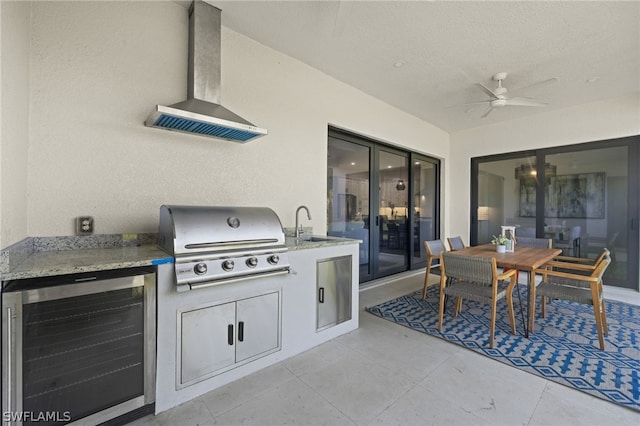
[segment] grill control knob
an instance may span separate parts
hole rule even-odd
[[[279,261],[279,256],[275,254],[273,255],[272,255],[267,259],[268,263],[272,264],[273,265],[277,264]]]
[[[233,270],[235,265],[233,260],[225,260],[222,264],[222,268],[226,271],[231,271]]]
[[[207,272],[207,265],[204,263],[197,263],[194,267],[194,272],[199,275],[201,275]]]
[[[246,265],[251,268],[255,268],[258,264],[258,259],[255,257],[249,257],[246,261]]]

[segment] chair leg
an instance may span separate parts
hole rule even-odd
[[[459,298],[457,305],[457,314],[461,313],[463,309],[463,299],[461,298]]]
[[[456,316],[461,312],[462,308],[462,298],[458,296],[455,300],[454,310],[454,314],[452,315]]]
[[[422,300],[425,300],[426,298],[427,289],[429,276],[430,274],[430,269],[431,268],[427,267],[425,274],[423,291],[422,294]]]
[[[493,299],[492,302],[491,311],[490,332],[490,348],[494,348],[494,342],[495,324],[496,320],[497,304],[495,299]]]
[[[442,331],[442,320],[444,316],[444,299],[446,295],[444,293],[447,281],[445,274],[440,275],[440,309],[438,309],[438,330]]]
[[[601,310],[602,305],[600,301],[601,299],[598,289],[598,283],[591,283],[592,302],[594,310],[594,314],[596,322],[600,349],[605,351],[605,346],[603,334],[604,334],[603,321]]]
[[[528,323],[528,332],[530,333],[534,331],[535,323],[536,294],[535,275],[531,273],[528,279],[530,281],[528,286],[530,291],[529,303],[530,305],[528,313],[529,314]],[[544,303],[543,308],[544,310]],[[544,299],[544,297],[541,298]]]
[[[440,289],[440,308],[438,311],[438,330],[442,331],[442,320],[444,316],[444,289],[441,284]]]
[[[601,310],[602,322],[604,334],[606,337],[608,334],[608,326],[606,316],[606,308],[604,299],[602,299],[601,304]]]
[[[515,323],[515,317],[513,305],[513,290],[518,281],[514,281],[514,277],[511,277],[511,280],[508,286],[506,296],[507,303],[508,307],[508,311],[512,334],[516,334]],[[517,272],[516,275],[517,278]]]
[[[605,350],[604,338],[603,336],[604,332],[601,313],[599,312],[600,308],[600,304],[596,301],[593,305],[594,309],[594,313],[596,321],[598,336],[600,348],[601,350]]]

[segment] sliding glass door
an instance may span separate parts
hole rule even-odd
[[[395,151],[387,148],[377,148],[376,152],[377,162],[377,185],[379,189],[377,199],[377,214],[375,219],[378,230],[375,276],[384,276],[399,272],[408,270],[409,205],[408,154]]]
[[[516,155],[502,156],[496,159],[488,159],[477,164],[476,181],[476,232],[472,234],[471,241],[472,245],[489,243],[493,236],[501,233],[501,225],[517,226],[517,236],[536,237],[536,185],[536,175],[529,173],[524,180],[514,174],[514,168],[524,167],[535,170],[536,157],[525,153],[521,153]],[[528,181],[534,183],[533,189],[527,185]]]
[[[360,280],[372,276],[370,256],[373,234],[371,230],[370,210],[371,202],[371,175],[370,164],[372,160],[372,150],[370,146],[352,142],[338,137],[329,137],[328,146],[327,195],[327,235],[361,240],[359,248],[359,268]]]
[[[438,237],[439,222],[437,213],[439,208],[439,161],[423,155],[405,151],[385,145],[351,134],[330,130],[328,142],[327,203],[327,231],[330,236],[347,237],[361,240],[359,247],[360,283],[413,269],[423,268],[426,263],[423,241]]]
[[[631,228],[629,169],[629,146],[614,147],[574,152],[567,152],[545,155],[544,161],[556,168],[556,173],[545,181],[545,219],[544,236],[553,240],[554,246],[562,249],[565,255],[593,258],[597,257],[605,247],[611,252],[612,262],[606,272],[607,284],[631,287],[629,264],[629,245],[633,244],[630,237],[635,234]],[[637,199],[637,193],[630,198]],[[637,266],[638,256],[634,262]]]
[[[551,238],[554,247],[561,248],[566,256],[596,258],[605,247],[611,251],[612,263],[605,274],[606,284],[630,288],[638,290],[638,167],[639,163],[638,142],[633,137],[619,140],[598,142],[472,159],[472,207],[471,244],[484,244],[500,232],[500,225],[516,226],[516,236]]]
[[[413,198],[413,217],[410,227],[412,227],[413,243],[410,248],[410,252],[414,263],[426,266],[426,251],[424,245],[425,241],[439,238],[439,222],[438,217],[440,193],[439,180],[439,163],[427,157],[415,154],[411,157],[412,180],[411,191]]]

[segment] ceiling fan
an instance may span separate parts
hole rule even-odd
[[[493,75],[492,79],[497,82],[497,87],[493,90],[480,83],[476,84],[491,98],[484,101],[462,104],[466,106],[469,105],[488,104],[489,108],[480,118],[486,118],[494,109],[506,106],[544,107],[549,104],[548,102],[535,99],[519,97],[507,97],[507,88],[502,86],[502,82],[507,78],[507,72],[501,72]],[[549,79],[538,82],[517,90],[517,92],[539,85],[552,82],[558,79],[554,77]]]

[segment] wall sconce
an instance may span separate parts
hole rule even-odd
[[[401,191],[405,190],[406,188],[406,186],[402,178],[397,182],[396,186],[396,190]]]
[[[515,179],[520,179],[535,178],[537,174],[536,169],[533,165],[524,164],[515,168]],[[555,176],[557,171],[557,166],[546,163],[545,166],[545,177]]]
[[[478,221],[488,221],[489,219],[489,207],[487,206],[479,206],[478,209],[477,218],[478,216]]]

